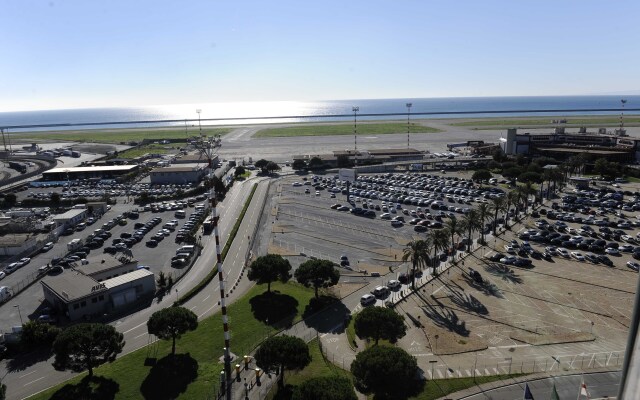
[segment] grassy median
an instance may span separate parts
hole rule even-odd
[[[310,125],[302,124],[298,126],[294,126],[278,128],[268,128],[260,130],[253,137],[285,137],[308,136],[354,135],[354,128],[353,124],[319,125]],[[405,133],[407,132],[407,123],[357,123],[357,135],[375,135]],[[415,134],[440,132],[439,129],[434,128],[413,123],[410,124],[410,132]]]

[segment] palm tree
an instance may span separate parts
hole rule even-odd
[[[517,193],[514,191],[510,191],[507,193],[506,200],[506,213],[504,225],[505,229],[508,228],[508,224],[509,214],[511,207],[511,205],[515,205],[517,201]]]
[[[529,197],[531,194],[535,194],[535,191],[531,182],[526,182],[526,184],[524,185],[519,185],[516,190],[518,192],[520,200],[523,204],[525,213],[528,211]]]
[[[477,209],[478,212],[479,228],[481,235],[481,239],[482,243],[484,243],[485,231],[485,224],[491,217],[490,210],[490,206],[486,203],[482,203]]]
[[[410,260],[412,264],[412,287],[415,291],[415,281],[416,269],[419,267],[424,267],[430,261],[429,256],[429,243],[424,240],[411,240],[406,246],[403,251],[403,256],[402,258],[403,262]]]
[[[429,243],[433,250],[433,258],[432,260],[433,274],[435,277],[437,273],[438,257],[438,253],[448,248],[449,240],[449,232],[443,229],[436,229],[431,231],[431,232],[427,240],[431,243]]]
[[[452,263],[454,260],[456,246],[455,239],[455,235],[460,235],[463,233],[462,228],[462,224],[454,216],[448,220],[444,224],[446,232],[451,236],[450,247],[453,249],[452,254]]]
[[[497,233],[497,229],[498,213],[505,211],[505,206],[507,201],[506,196],[499,196],[501,197],[496,197],[492,199],[492,204],[491,202],[490,209],[494,212],[493,223],[493,231],[494,237]]]
[[[477,230],[480,224],[479,219],[479,212],[475,209],[471,209],[463,218],[463,224],[464,228],[468,233],[467,240],[468,238],[468,247],[467,252],[470,253],[471,251],[472,237],[472,233]]]

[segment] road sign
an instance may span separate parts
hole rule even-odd
[[[354,182],[356,179],[356,171],[353,169],[340,169],[339,172],[339,179],[344,182]]]

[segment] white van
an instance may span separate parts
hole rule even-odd
[[[176,254],[181,253],[186,253],[193,254],[195,251],[195,246],[191,245],[187,245],[180,247],[177,251],[176,249]]]
[[[183,210],[177,210],[176,212],[175,210],[174,216],[177,218],[185,218],[186,216],[186,212]]]
[[[370,294],[366,294],[362,296],[360,300],[361,305],[365,307],[375,303],[376,302],[376,298],[372,295]]]

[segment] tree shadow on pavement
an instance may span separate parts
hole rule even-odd
[[[472,295],[469,294],[452,291],[450,297],[451,301],[455,304],[470,311],[478,313],[478,314],[487,315],[489,312],[485,305]]]
[[[177,398],[180,394],[185,392],[189,384],[195,380],[198,376],[198,362],[188,354],[184,354],[168,355],[157,362],[151,369],[148,375],[142,383],[140,389],[142,395],[145,399],[152,400],[168,400]]]
[[[317,299],[313,297],[306,307],[303,314],[304,322],[306,325],[315,329],[321,333],[325,333],[329,332],[340,333],[344,332],[344,328],[350,316],[350,311],[338,298],[330,296],[319,296]]]
[[[499,277],[503,280],[511,283],[518,284],[522,284],[523,282],[522,278],[512,269],[508,266],[499,264],[492,263],[485,266],[484,269],[489,273],[494,276]]]
[[[263,293],[255,296],[250,299],[251,310],[255,318],[260,321],[276,328],[286,328],[290,327],[296,315],[297,311],[298,302],[294,297],[276,292],[271,291]]]
[[[118,383],[111,379],[99,376],[90,377],[86,376],[77,384],[67,384],[53,394],[50,398],[50,400],[67,400],[71,399],[76,400],[110,400],[114,399],[120,388]]]
[[[460,320],[455,312],[441,306],[437,308],[430,304],[425,304],[422,308],[424,314],[434,322],[434,324],[440,327],[445,328],[462,336],[468,336],[470,332],[466,327],[465,321]]]
[[[52,349],[43,347],[25,354],[21,354],[16,352],[15,356],[8,361],[6,367],[9,372],[21,371],[35,364],[48,360],[52,355]]]

